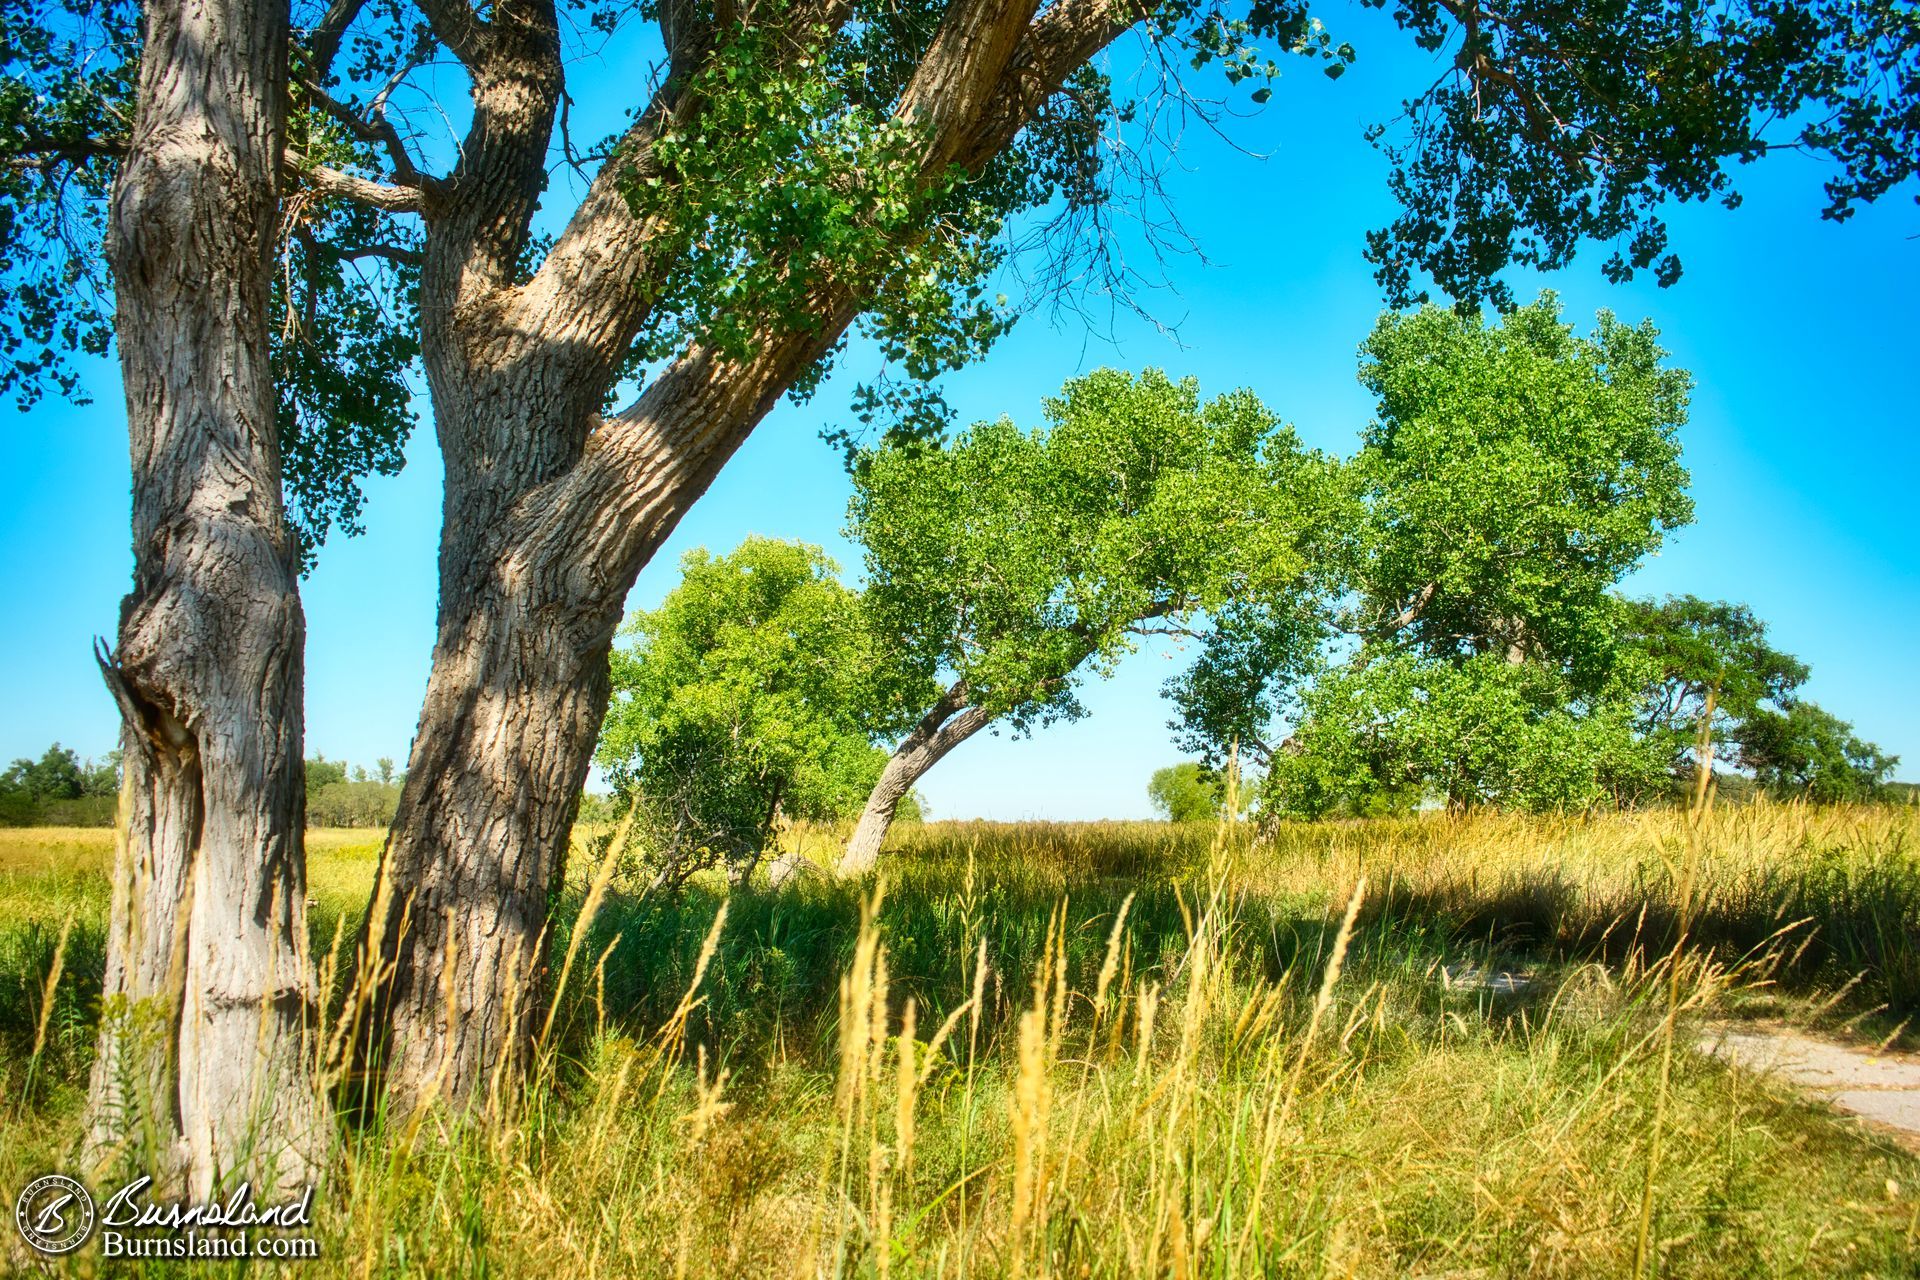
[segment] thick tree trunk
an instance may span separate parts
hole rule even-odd
[[[456,495],[451,467],[441,549],[442,602],[432,672],[369,923],[369,954],[379,954],[386,972],[377,1023],[388,1032],[381,1066],[390,1108],[401,1115],[441,1101],[458,1110],[495,1102],[520,1080],[537,1014],[544,1014],[544,943],[551,892],[562,880],[574,811],[607,705],[609,652],[628,590],[643,566],[785,386],[785,372],[816,357],[847,322],[836,315],[830,328],[773,345],[750,367],[689,359],[659,377],[635,409],[595,428],[584,462],[510,504]],[[495,412],[552,411],[553,397],[499,392],[487,397]]]
[[[566,583],[536,573],[530,580],[496,582],[475,596],[448,602],[400,805],[391,828],[376,919],[378,951],[393,969],[382,1002],[390,1035],[386,1068],[390,1105],[403,1115],[442,1099],[460,1107],[517,1083],[543,990],[543,945],[550,890],[561,878],[572,819],[608,696],[608,655],[624,592],[599,592],[594,599],[565,602]]]
[[[473,75],[474,118],[455,174],[420,193],[428,230],[422,269],[422,347],[447,474],[439,627],[433,671],[370,919],[366,953],[382,964],[385,1091],[399,1114],[441,1099],[459,1110],[494,1095],[519,1074],[541,990],[542,948],[550,890],[562,877],[573,808],[605,709],[608,652],[627,589],[688,507],[782,394],[837,341],[865,304],[866,275],[810,262],[793,265],[816,285],[804,322],[768,317],[750,355],[733,360],[696,341],[624,412],[603,420],[597,413],[677,248],[656,263],[655,244],[676,245],[679,229],[634,217],[623,184],[632,167],[607,165],[531,280],[516,282],[529,219],[542,189],[562,73],[553,0],[499,0],[472,35],[448,41]],[[896,109],[926,131],[925,174],[941,180],[956,166],[979,172],[1080,64],[1140,15],[1102,0],[1071,0],[1034,17],[1038,0],[954,0]],[[678,93],[713,33],[663,14],[675,74],[622,142],[622,154],[641,167],[659,130],[700,110]],[[828,5],[812,21],[845,22],[845,6]]]
[[[307,1038],[313,1006],[306,943],[302,736],[303,619],[297,591],[297,549],[283,515],[274,394],[268,367],[269,281],[277,222],[289,17],[284,0],[204,0],[147,5],[136,130],[112,195],[110,247],[133,473],[134,587],[123,603],[116,653],[102,665],[123,714],[124,776],[99,1054],[93,1078],[89,1140],[96,1164],[143,1163],[200,1194],[237,1175],[287,1186],[308,1181],[328,1134],[326,1110],[312,1087]]]
[[[967,692],[964,684],[956,684],[902,741],[888,761],[865,806],[836,870],[842,877],[863,875],[874,868],[899,804],[931,767],[995,718],[981,708],[966,705]]]

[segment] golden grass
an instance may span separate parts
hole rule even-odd
[[[938,824],[902,833],[885,888],[814,883],[785,893],[638,898],[588,864],[563,909],[554,970],[571,974],[543,1025],[542,1069],[524,1098],[487,1123],[343,1134],[334,1183],[320,1196],[322,1257],[302,1274],[568,1276],[1621,1276],[1634,1270],[1644,1209],[1647,1271],[1658,1276],[1913,1275],[1920,1252],[1920,1160],[1778,1085],[1666,1047],[1668,1022],[1721,1014],[1797,981],[1810,1002],[1896,987],[1887,972],[1849,982],[1845,955],[1898,965],[1899,928],[1919,936],[1913,810],[1760,807],[1715,815],[1701,830],[1693,888],[1682,894],[1685,819],[1671,813],[1576,820],[1442,817],[1284,828],[1268,837],[1154,824]],[[0,1125],[0,1178],[54,1165],[74,1131],[80,1060],[56,1088]],[[378,848],[313,840],[315,893],[346,908]],[[1509,997],[1448,979],[1450,970],[1524,968],[1535,985]],[[1813,969],[1804,906],[1853,940]],[[1689,901],[1699,940],[1678,956],[1656,922]],[[22,1006],[24,1045],[47,999]],[[47,987],[44,947],[29,967],[36,993]]]

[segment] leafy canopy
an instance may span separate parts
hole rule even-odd
[[[1298,721],[1297,694],[1331,662],[1363,666],[1393,653],[1457,666],[1480,654],[1545,662],[1578,693],[1593,693],[1613,678],[1617,610],[1610,588],[1693,512],[1677,444],[1690,382],[1684,372],[1666,368],[1651,326],[1627,327],[1603,312],[1589,338],[1574,334],[1551,295],[1493,322],[1435,307],[1384,315],[1361,350],[1361,382],[1377,396],[1378,410],[1354,456],[1327,485],[1317,537],[1318,590],[1289,597],[1239,600],[1213,615],[1200,658],[1168,686],[1183,744],[1217,762],[1236,741],[1263,760],[1277,751],[1274,729],[1291,711]]]
[[[34,801],[76,799],[88,796],[113,796],[119,791],[117,750],[101,765],[81,760],[77,753],[55,742],[37,761],[25,757],[17,758],[0,776],[0,793],[21,796]]]
[[[1781,798],[1803,797],[1818,803],[1874,800],[1881,795],[1899,760],[1858,737],[1849,723],[1811,703],[1796,702],[1783,711],[1763,708],[1752,714],[1741,727],[1738,762],[1753,771],[1757,783]]]
[[[304,760],[304,773],[306,789],[310,796],[328,786],[347,783],[349,777],[349,764],[344,760],[328,760],[323,754]]]
[[[37,760],[18,757],[0,776],[0,825],[109,825],[113,820],[115,798],[119,789],[119,752],[115,749],[101,765],[82,760],[74,751],[55,743]]]
[[[553,170],[617,167],[627,197],[658,233],[634,287],[649,299],[645,320],[604,374],[604,391],[693,342],[743,352],[770,334],[820,325],[809,291],[829,282],[851,301],[888,367],[854,395],[862,429],[935,439],[950,417],[931,380],[983,353],[1023,309],[1053,296],[1129,297],[1131,272],[1114,239],[1117,205],[1151,199],[1175,132],[1107,72],[1082,60],[1021,127],[971,153],[922,165],[923,114],[899,108],[949,6],[941,0],[705,7],[651,0],[570,0],[535,18],[569,50],[589,49],[636,16],[660,26],[654,74],[621,79],[633,117],[658,122],[645,148],[622,149],[628,133],[577,149],[557,111],[535,143]],[[1395,303],[1436,292],[1466,302],[1509,303],[1506,266],[1561,267],[1586,240],[1614,245],[1611,275],[1651,268],[1664,285],[1681,273],[1658,210],[1669,200],[1735,202],[1734,168],[1778,148],[1825,158],[1830,218],[1911,184],[1920,144],[1920,18],[1907,0],[1506,0],[1391,0],[1395,22],[1419,46],[1442,55],[1443,75],[1408,92],[1404,116],[1376,127],[1401,213],[1369,238],[1369,251]],[[310,556],[331,530],[357,528],[364,476],[397,470],[409,425],[425,209],[462,174],[440,138],[471,59],[504,19],[491,5],[297,2],[294,9],[287,194],[277,283],[274,361],[290,511]],[[110,341],[111,283],[100,276],[106,198],[130,129],[140,32],[133,0],[24,0],[0,10],[0,391],[26,406],[45,390],[82,394],[73,356],[102,354]],[[1304,57],[1336,77],[1360,55],[1307,0],[1165,0],[1138,11],[1086,15],[1089,49],[1136,22],[1147,41],[1141,97],[1151,106],[1181,60],[1266,103],[1285,56]],[[528,275],[548,246],[527,224],[493,228]],[[988,285],[1016,257],[1039,287],[1009,304]],[[1198,84],[1175,91],[1183,110],[1219,115]],[[787,389],[809,395],[832,353]]]
[[[1149,801],[1156,813],[1172,822],[1212,821],[1218,818],[1225,806],[1225,784],[1221,775],[1198,762],[1188,761],[1154,770],[1147,787]]]
[[[1714,743],[1718,761],[1750,770],[1758,786],[1780,798],[1805,797],[1821,803],[1874,799],[1898,762],[1855,735],[1850,725],[1796,696],[1809,668],[1766,642],[1766,626],[1747,607],[1683,596],[1661,602],[1618,600],[1617,644],[1601,683],[1573,680],[1571,664],[1487,652],[1458,660],[1402,649],[1357,658],[1328,672],[1304,693],[1297,735],[1271,765],[1264,799],[1272,810],[1306,815],[1402,808],[1436,796],[1457,807],[1486,804],[1530,810],[1577,810],[1686,793],[1708,691],[1715,691]]]
[[[1615,686],[1594,697],[1581,697],[1561,670],[1538,660],[1511,662],[1502,654],[1477,654],[1458,661],[1433,660],[1403,650],[1336,667],[1312,685],[1302,699],[1302,721],[1289,748],[1273,756],[1262,801],[1268,811],[1315,818],[1329,812],[1373,813],[1411,808],[1433,796],[1453,807],[1489,805],[1533,811],[1577,811],[1640,797],[1663,778],[1663,760],[1634,735],[1627,689]]]
[[[1665,758],[1673,775],[1686,779],[1695,767],[1693,744],[1710,693],[1715,707],[1712,731],[1719,757],[1752,771],[1756,784],[1780,798],[1803,797],[1822,803],[1870,799],[1880,794],[1898,760],[1856,736],[1850,724],[1798,696],[1811,671],[1807,664],[1769,643],[1766,624],[1746,606],[1687,596],[1624,602],[1623,644],[1642,662],[1646,681],[1638,696],[1637,729]]]
[[[1443,296],[1508,306],[1512,292],[1497,276],[1508,263],[1553,270],[1568,263],[1584,239],[1615,245],[1604,270],[1617,281],[1649,268],[1663,287],[1677,281],[1683,269],[1659,210],[1664,201],[1739,203],[1734,170],[1777,149],[1820,156],[1829,164],[1824,217],[1839,220],[1913,179],[1920,164],[1920,11],[1908,0],[1576,0],[1392,0],[1394,16],[1420,47],[1444,55],[1447,72],[1427,92],[1410,100],[1402,120],[1372,132],[1393,161],[1389,184],[1402,209],[1390,225],[1369,235],[1369,254],[1395,306],[1428,298],[1416,277],[1425,272]]]
[[[1552,656],[1600,670],[1612,628],[1611,588],[1671,531],[1693,519],[1677,433],[1685,421],[1690,377],[1667,367],[1650,323],[1631,328],[1603,311],[1589,338],[1561,322],[1557,300],[1550,294],[1494,323],[1434,307],[1384,316],[1362,349],[1361,381],[1379,400],[1354,465],[1363,495],[1356,578],[1360,635],[1436,656],[1458,657],[1495,650]]]
[[[1361,381],[1378,397],[1378,413],[1331,492],[1320,592],[1280,603],[1240,602],[1214,615],[1201,658],[1169,686],[1184,744],[1218,761],[1235,742],[1268,763],[1267,805],[1302,814],[1414,804],[1431,793],[1452,802],[1575,808],[1637,792],[1649,776],[1629,715],[1641,678],[1619,653],[1615,584],[1692,513],[1678,442],[1690,380],[1665,366],[1651,326],[1627,327],[1603,312],[1591,337],[1576,336],[1550,297],[1493,321],[1433,307],[1384,316],[1362,349]]]
[[[110,158],[130,126],[135,74],[131,59],[139,39],[137,10],[132,3],[93,4],[83,0],[31,0],[0,6],[0,396],[11,396],[23,414],[48,390],[79,399],[85,394],[69,356],[105,354],[111,341],[111,308],[99,270],[99,246],[105,227],[105,204],[114,171]]]
[[[1196,382],[1102,370],[1071,382],[1044,404],[1045,426],[1026,432],[1007,419],[977,424],[947,445],[887,445],[861,457],[848,533],[866,548],[866,605],[871,624],[928,704],[937,685],[961,688],[965,705],[984,709],[1021,729],[1083,713],[1075,692],[1083,664],[1103,674],[1143,636],[1240,599],[1289,594],[1308,582],[1304,536],[1322,499],[1331,469],[1247,391],[1201,401]]]
[[[642,836],[664,881],[675,882],[705,866],[725,861],[737,874],[752,868],[782,819],[836,819],[859,811],[886,758],[868,736],[876,705],[873,672],[880,667],[862,628],[857,595],[839,583],[835,564],[817,547],[752,537],[727,556],[695,550],[682,559],[683,580],[656,610],[636,613],[625,629],[631,645],[614,650],[611,700],[596,759],[621,796],[639,805]]]
[[[1796,702],[1796,690],[1809,676],[1807,664],[1769,644],[1766,624],[1746,606],[1685,596],[1657,600],[1624,600],[1622,642],[1646,658],[1650,677],[1640,696],[1639,732],[1662,741],[1677,773],[1691,769],[1694,744],[1709,692],[1715,699],[1714,738],[1738,742],[1744,723],[1762,710],[1786,708]]]

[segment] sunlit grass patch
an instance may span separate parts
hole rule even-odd
[[[1568,820],[1444,817],[1283,827],[1266,834],[1162,824],[932,824],[899,832],[876,911],[872,886],[809,876],[780,891],[699,882],[674,896],[616,876],[580,920],[596,868],[581,856],[557,907],[552,977],[566,973],[532,1086],[483,1123],[395,1135],[378,1124],[344,1128],[335,1181],[321,1199],[322,1275],[1523,1275],[1616,1276],[1631,1272],[1653,1134],[1664,1136],[1649,1198],[1653,1271],[1661,1276],[1909,1274],[1920,1243],[1920,1160],[1780,1085],[1680,1052],[1657,1127],[1661,1022],[1670,990],[1688,1022],[1764,1002],[1815,1020],[1893,1019],[1905,1005],[1919,916],[1911,810],[1762,807],[1718,814],[1704,834],[1694,941],[1674,962],[1675,880],[1685,821],[1673,813]],[[0,1131],[0,1176],[9,1184],[62,1160],[77,1131],[97,998],[105,875],[61,868],[10,872],[18,894],[0,904],[0,1079],[10,1100]],[[310,838],[315,955],[354,935],[379,851],[374,832],[325,832]],[[334,973],[333,1018],[347,1006],[350,966]],[[62,949],[60,902],[84,908]]]

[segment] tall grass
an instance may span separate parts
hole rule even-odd
[[[1623,1275],[1633,1268],[1643,1205],[1652,1274],[1910,1274],[1920,1241],[1920,1161],[1774,1086],[1682,1052],[1662,1093],[1662,1026],[1763,1000],[1889,1018],[1913,1007],[1920,892],[1910,810],[1768,808],[1719,813],[1702,825],[1688,948],[1677,950],[1685,829],[1675,814],[1565,821],[1438,817],[1247,832],[1155,824],[935,825],[904,832],[881,885],[808,880],[781,892],[643,894],[583,864],[554,921],[555,988],[533,1087],[484,1122],[344,1130],[334,1183],[322,1196],[322,1274],[660,1276]],[[0,1125],[0,1176],[12,1182],[55,1163],[72,1137],[89,1033],[86,983],[100,944],[82,916],[61,948],[61,915],[0,924],[0,1021],[9,1099],[33,1062],[40,1082]],[[316,910],[316,955],[352,920],[324,897]],[[348,1016],[357,976],[333,968],[329,1018]],[[1523,971],[1533,983],[1507,995],[1471,975]]]

